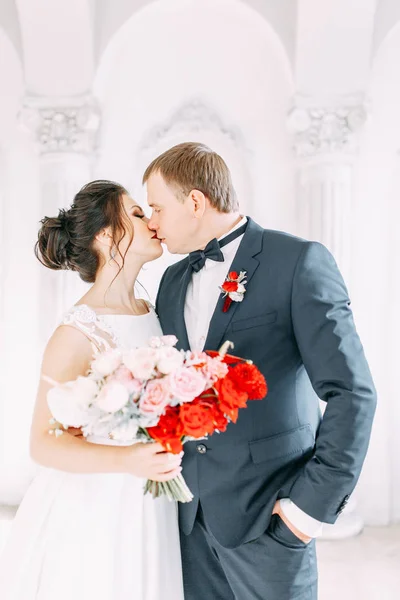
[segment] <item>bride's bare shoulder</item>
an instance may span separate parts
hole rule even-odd
[[[90,365],[93,355],[92,347],[90,342],[84,334],[77,329],[66,325],[60,325],[53,333],[46,346],[43,357],[41,372],[45,376],[58,382],[68,381],[86,373]]]

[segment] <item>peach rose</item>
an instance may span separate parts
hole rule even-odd
[[[228,373],[228,366],[224,361],[223,363],[223,358],[218,356],[214,358],[207,356],[206,366],[204,368],[204,373],[208,381],[207,386],[212,386],[217,380],[225,377]]]

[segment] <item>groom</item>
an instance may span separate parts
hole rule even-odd
[[[332,256],[324,246],[280,232],[264,229],[250,218],[241,215],[228,168],[220,156],[200,143],[185,143],[171,148],[152,162],[144,174],[152,214],[149,226],[172,253],[189,255],[167,269],[161,281],[156,306],[164,333],[177,335],[181,349],[217,350],[226,339],[234,342],[234,354],[253,360],[265,376],[270,390],[264,400],[250,403],[225,433],[185,445],[183,474],[195,497],[191,503],[179,505],[185,600],[317,600],[317,577],[315,538],[320,534],[322,523],[334,523],[356,485],[367,449],[376,402],[374,386],[352,316],[347,290]],[[246,272],[245,291],[240,301],[233,300],[226,313],[220,288],[230,271]],[[321,419],[318,397],[326,402],[326,411]]]

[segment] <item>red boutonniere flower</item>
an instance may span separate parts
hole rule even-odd
[[[223,312],[227,312],[232,302],[242,302],[246,290],[245,286],[247,282],[245,278],[246,276],[246,271],[242,271],[238,274],[237,272],[233,271],[228,274],[228,275],[225,281],[221,287],[220,285],[221,293],[224,294],[225,300],[223,307]]]

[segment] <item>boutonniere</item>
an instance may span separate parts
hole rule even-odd
[[[227,312],[232,302],[242,302],[244,295],[246,291],[246,271],[242,271],[238,274],[237,272],[233,271],[228,274],[228,275],[220,289],[225,298],[225,301],[223,307],[223,312]]]

